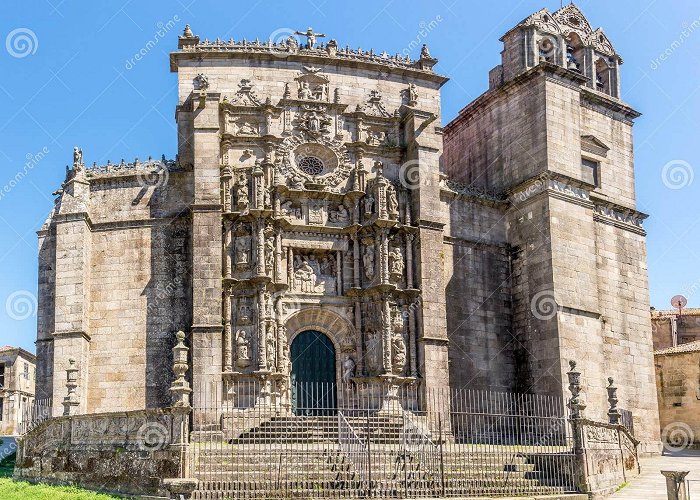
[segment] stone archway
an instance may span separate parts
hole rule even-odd
[[[331,341],[335,350],[336,381],[342,381],[342,367],[345,356],[351,356],[356,363],[358,354],[357,348],[359,341],[358,334],[352,324],[336,312],[331,310],[318,307],[308,307],[300,310],[289,317],[285,324],[287,335],[287,350],[298,335],[309,330],[317,331],[326,335]]]

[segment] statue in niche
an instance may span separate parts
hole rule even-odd
[[[315,293],[316,287],[317,276],[313,269],[306,260],[303,260],[300,267],[295,272],[295,277],[298,281],[300,290],[305,293]]]
[[[270,237],[265,239],[265,263],[266,269],[268,273],[272,273],[274,265],[274,237]]]
[[[273,305],[272,296],[270,292],[265,292],[264,294],[263,301],[264,301],[263,305],[265,316],[269,318],[273,317]]]
[[[251,308],[249,304],[249,300],[246,296],[240,299],[238,313],[238,323],[243,325],[252,324],[252,319],[253,313]]]
[[[264,208],[271,208],[272,205],[271,200],[271,195],[269,190],[265,189],[263,193],[263,202]]]
[[[408,103],[406,103],[410,106],[414,106],[417,104],[418,96],[416,85],[414,83],[410,83],[408,89],[407,88]]]
[[[233,133],[239,135],[257,135],[258,133],[257,127],[256,127],[252,124],[248,122],[244,121],[238,128],[238,131]]]
[[[320,132],[321,126],[321,122],[320,118],[316,112],[313,111],[308,114],[307,122],[308,130],[311,132]]]
[[[343,369],[342,378],[343,382],[348,383],[355,377],[355,371],[356,365],[353,359],[349,355],[345,355],[344,359],[342,363],[342,371]]]
[[[392,367],[395,374],[402,375],[406,364],[406,345],[402,331],[396,331],[393,335],[392,340],[393,360]]]
[[[375,200],[371,192],[366,195],[366,196],[364,200],[364,204],[365,214],[373,214],[374,212]]]
[[[240,208],[244,208],[249,204],[248,192],[247,179],[244,173],[238,179],[236,194],[237,198],[237,202]]]
[[[389,214],[394,217],[398,215],[398,202],[395,188],[392,186],[388,186],[387,191],[387,209]]]
[[[363,261],[365,276],[368,280],[373,280],[375,273],[375,255],[374,248],[370,245],[366,245],[364,249],[363,256]]]
[[[308,100],[313,99],[313,94],[311,90],[308,82],[304,81],[305,82],[301,82],[301,85],[299,89],[298,96],[300,99],[304,99]]]
[[[234,248],[235,246],[235,265],[240,268],[246,268],[250,263],[250,253],[249,242],[246,237],[241,236],[236,238]]]
[[[381,145],[386,143],[387,139],[386,132],[382,131],[374,131],[368,128],[366,131],[367,136],[366,139],[366,143],[370,145],[377,146]]]
[[[250,352],[250,334],[244,329],[239,329],[236,333],[236,365],[242,369],[250,366],[251,362],[249,354]]]
[[[366,333],[365,351],[366,353],[365,361],[366,359],[366,365],[371,374],[379,374],[382,370],[382,354],[381,335],[375,331],[371,330]]]
[[[405,267],[403,255],[401,250],[399,247],[395,247],[390,250],[388,258],[389,258],[389,267],[390,273],[393,277],[397,279],[402,279]]]
[[[276,344],[274,328],[273,326],[269,326],[267,331],[266,340],[266,355],[268,367],[269,371],[274,371],[275,367],[276,349]]]
[[[299,219],[301,218],[301,207],[293,207],[292,201],[288,200],[281,204],[281,212],[283,216],[293,217]]]
[[[336,272],[335,262],[333,258],[326,255],[321,259],[320,265],[320,274],[327,276],[334,276]]]
[[[349,213],[346,207],[342,204],[339,204],[337,210],[330,210],[328,218],[330,222],[334,223],[338,223],[345,224],[349,222],[350,218]]]

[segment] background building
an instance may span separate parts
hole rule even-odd
[[[31,413],[34,402],[35,386],[35,356],[23,349],[4,345],[0,350],[0,436],[12,436],[20,433],[20,427]]]

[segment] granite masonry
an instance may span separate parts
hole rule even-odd
[[[574,4],[552,13],[542,9],[503,36],[502,63],[489,74],[490,89],[441,128],[440,89],[448,80],[434,71],[437,61],[424,46],[418,60],[347,48],[310,30],[282,42],[202,40],[187,26],[169,63],[178,78],[179,98],[175,112],[178,134],[177,160],[151,159],[87,167],[78,147],[51,214],[39,233],[39,299],[37,398],[52,398],[55,415],[79,415],[169,407],[174,331],[184,330],[189,345],[194,408],[205,399],[236,397],[209,394],[215,382],[256,380],[265,392],[249,404],[287,402],[291,383],[309,376],[290,361],[290,348],[310,330],[326,336],[333,347],[334,380],[380,383],[388,387],[493,389],[565,396],[568,361],[576,358],[585,378],[586,417],[607,421],[607,377],[615,377],[620,408],[631,411],[642,452],[658,451],[659,431],[650,321],[643,215],[635,207],[632,124],[638,113],[620,100],[619,56],[601,29],[594,30]],[[66,370],[75,370],[75,386],[67,405]]]

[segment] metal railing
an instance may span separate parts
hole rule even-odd
[[[21,419],[18,423],[18,431],[20,435],[24,435],[32,429],[52,416],[52,400],[49,398],[45,399],[35,399],[32,404],[24,407],[22,411]]]
[[[215,383],[195,389],[189,457],[190,474],[201,482],[193,498],[314,498],[484,496],[558,494],[575,491],[573,441],[562,398],[482,391],[427,390],[414,384],[383,382],[364,384],[304,383],[291,387],[285,379],[265,382],[244,380]]]

